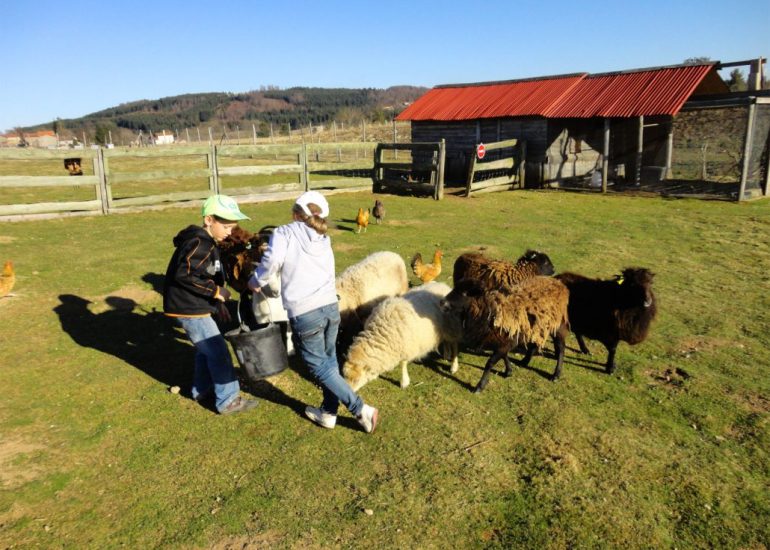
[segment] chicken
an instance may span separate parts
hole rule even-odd
[[[14,286],[15,282],[15,273],[13,268],[13,264],[11,261],[7,261],[4,266],[2,273],[0,276],[0,298],[10,295],[10,293]]]
[[[372,210],[372,214],[376,220],[376,224],[381,223],[385,216],[385,208],[381,200],[377,199]]]
[[[436,249],[434,254],[432,263],[424,263],[420,252],[416,253],[411,262],[411,267],[414,274],[424,283],[432,281],[440,275],[442,267],[441,264],[441,260],[443,253],[440,249]]]
[[[357,230],[356,232],[360,234],[362,227],[365,233],[369,223],[369,219],[370,213],[369,209],[359,208],[358,213],[356,217]]]

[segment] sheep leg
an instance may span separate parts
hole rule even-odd
[[[512,373],[512,368],[510,360],[507,353],[503,356],[504,366],[505,364],[505,370],[503,374],[504,377],[510,377]]]
[[[553,342],[557,361],[555,370],[551,378],[552,381],[556,381],[560,377],[562,369],[565,346],[565,341],[568,331],[565,325],[563,325],[553,336]]]
[[[458,344],[455,342],[446,342],[445,344],[447,353],[449,357],[447,358],[451,358],[450,373],[454,374],[458,371],[459,367],[458,354]]]
[[[529,364],[536,348],[535,344],[526,344],[526,351],[525,355],[520,364],[521,367],[527,367]]]
[[[401,361],[401,370],[402,372],[400,386],[402,389],[408,387],[410,384],[410,379],[407,368],[407,361]]]
[[[585,354],[590,355],[590,351],[587,347],[584,340],[582,335],[576,334],[575,334],[581,353]]]
[[[507,350],[503,351],[497,349],[492,355],[487,362],[485,366],[484,372],[479,382],[474,390],[474,393],[479,393],[484,390],[484,389],[488,383],[490,374],[494,365],[507,353]]]
[[[608,352],[608,357],[606,365],[606,373],[611,374],[616,370],[615,358],[617,343],[615,343],[606,345]]]

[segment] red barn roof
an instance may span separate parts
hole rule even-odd
[[[438,86],[430,90],[401,113],[396,119],[423,121],[427,120],[450,121],[522,116],[540,116],[551,118],[631,117],[645,115],[675,114],[712,71],[719,83],[715,84],[714,75],[708,81],[709,86],[727,92],[727,87],[716,74],[715,63],[701,65],[687,65],[592,75],[584,73],[514,81]]]

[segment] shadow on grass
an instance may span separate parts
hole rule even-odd
[[[335,227],[339,230],[351,232],[355,232],[355,228],[357,227],[357,223],[356,219],[340,218],[337,222]],[[353,226],[341,225],[343,223],[347,224],[348,223]]]
[[[175,324],[173,320],[165,316],[161,312],[144,310],[132,299],[113,296],[107,297],[105,301],[110,309],[100,313],[94,313],[89,308],[90,301],[75,295],[65,294],[59,296],[60,304],[53,309],[58,316],[63,330],[80,346],[91,348],[115,356],[168,386],[188,386],[192,376],[194,349],[185,339],[184,334]]]

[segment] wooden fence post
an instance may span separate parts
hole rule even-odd
[[[382,144],[378,143],[374,152],[374,160],[372,172],[373,187],[372,189],[373,193],[377,193],[381,192],[382,188],[383,169],[381,167],[383,149]]]
[[[744,200],[744,195],[748,178],[749,162],[752,148],[755,105],[753,101],[749,106],[746,132],[742,162],[740,186],[739,190],[738,201]]]
[[[304,191],[308,191],[310,187],[309,182],[309,173],[307,151],[307,147],[303,140],[299,156],[299,161],[302,168],[301,171],[301,185]]]
[[[94,168],[99,178],[99,182],[96,187],[97,193],[97,197],[100,201],[101,207],[101,212],[105,215],[109,213],[109,197],[107,187],[105,164],[103,156],[103,149],[100,148],[94,160]]]
[[[644,117],[643,115],[638,118],[638,135],[636,157],[635,184],[637,186],[641,186],[641,178],[644,146],[643,148],[644,124]]]
[[[603,144],[602,159],[602,183],[601,185],[602,193],[606,193],[607,191],[608,167],[609,163],[610,130],[610,118],[604,118]]]
[[[472,188],[475,171],[477,160],[477,155],[475,153],[471,155],[471,160],[469,166],[466,189],[465,197],[470,197],[472,192]]]
[[[521,157],[519,170],[520,170],[519,178],[520,182],[520,188],[524,190],[526,183],[526,169],[527,147],[527,141],[523,139],[520,143],[520,153]]]
[[[212,144],[210,147],[209,153],[206,156],[207,162],[207,166],[210,171],[209,182],[209,188],[212,194],[219,194],[218,188],[219,186],[218,181],[216,157],[216,147]],[[210,127],[208,132],[211,132]]]
[[[444,193],[444,173],[446,150],[445,138],[442,138],[439,143],[438,160],[438,170],[435,194],[435,199],[439,200],[443,199]]]

